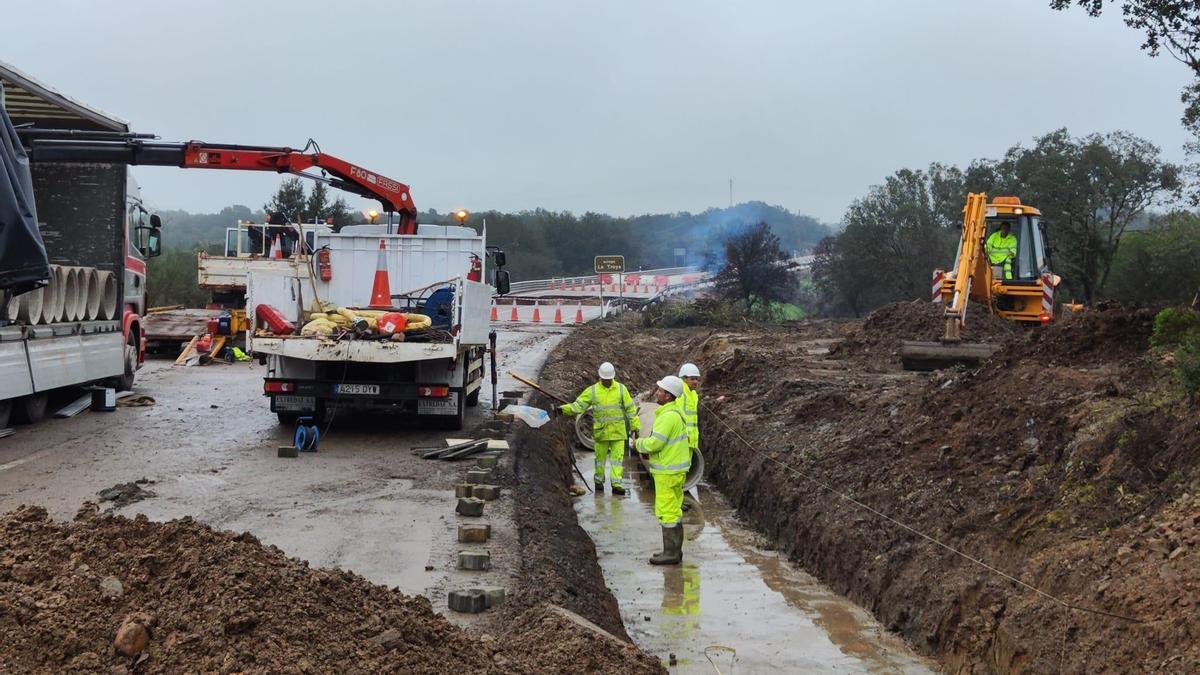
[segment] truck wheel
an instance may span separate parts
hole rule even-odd
[[[116,388],[120,391],[127,391],[132,390],[136,376],[138,349],[138,344],[136,335],[131,332],[127,339],[124,352],[124,373],[116,379]]]
[[[36,423],[44,419],[48,402],[48,394],[44,392],[29,395],[18,400],[15,406],[14,417],[18,423]]]
[[[13,401],[11,399],[0,402],[0,428],[8,428],[10,423],[11,414],[13,409]]]

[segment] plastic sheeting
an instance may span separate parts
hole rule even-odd
[[[28,158],[4,106],[3,85],[0,85],[0,288],[15,295],[31,290],[45,284],[50,272],[48,256],[38,226],[31,172]]]

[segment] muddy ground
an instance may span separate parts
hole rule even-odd
[[[893,343],[909,335],[929,339],[928,303],[891,307],[862,325],[809,320],[779,328],[724,331],[697,329],[640,331],[632,319],[597,323],[570,337],[546,365],[579,353],[614,362],[630,383],[643,387],[690,358],[706,373],[703,396],[714,405],[700,419],[709,476],[741,514],[821,580],[860,603],[922,652],[937,658],[950,672],[1196,672],[1200,667],[1200,427],[1196,412],[1172,390],[1159,358],[1146,349],[1153,313],[1102,306],[1042,330],[987,331],[1005,347],[979,369],[920,374],[901,372]],[[850,502],[849,497],[1052,596],[1041,595]]]
[[[559,469],[517,438],[495,474],[504,494],[484,511],[494,533],[488,544],[457,544],[454,486],[472,464],[420,460],[412,449],[444,442],[446,434],[410,425],[336,417],[318,453],[282,460],[275,452],[292,430],[278,426],[261,395],[261,373],[254,364],[178,369],[158,361],[140,373],[138,389],[156,404],[21,427],[0,448],[0,540],[0,672],[90,671],[127,668],[143,672],[175,672],[181,662],[199,670],[269,672],[287,667],[312,672],[574,672],[659,672],[658,661],[579,622],[587,620],[624,639],[620,615],[566,497]],[[562,332],[552,328],[504,327],[500,373],[511,367],[533,372]],[[447,591],[482,585],[504,585],[509,601],[500,609],[476,615],[450,613],[445,602]],[[111,644],[123,620],[138,614],[151,635],[144,662],[118,655]],[[457,551],[471,546],[492,552],[493,570],[479,573],[456,570]],[[469,411],[467,436],[504,434],[488,413],[485,408]],[[105,514],[71,521],[81,504],[100,496]],[[117,599],[101,584],[111,577],[124,587]],[[562,604],[583,618],[567,616],[546,603]],[[403,639],[388,638],[379,644],[387,630],[401,630]],[[112,512],[149,518],[110,517]]]

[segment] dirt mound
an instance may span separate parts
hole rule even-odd
[[[578,651],[528,652],[496,641],[477,641],[433,612],[428,600],[374,585],[349,571],[313,569],[273,547],[264,547],[251,535],[215,531],[188,518],[164,523],[106,515],[85,508],[73,523],[51,522],[42,508],[24,507],[0,518],[0,672],[283,672],[390,672],[423,673],[567,671],[579,659],[602,658],[626,672],[644,672],[645,656],[575,641]],[[549,631],[536,637],[547,645],[558,638]],[[113,648],[119,632],[123,655]]]
[[[780,329],[620,331],[620,326],[586,327],[566,340],[556,355],[578,364],[578,354],[600,354],[640,376],[693,359],[705,374],[700,424],[709,477],[749,521],[830,586],[857,601],[926,654],[938,657],[949,672],[1200,672],[1200,454],[1200,421],[1147,349],[1152,311],[1100,306],[1029,331],[1004,323],[973,334],[1008,339],[1005,347],[980,368],[917,375],[871,362],[902,339],[937,337],[938,318],[927,303],[886,307],[848,338],[849,350],[828,358],[820,353],[830,336],[829,326],[803,325]],[[1063,607],[838,498],[804,477],[810,477],[1074,604],[1136,618],[1136,622]],[[717,414],[754,445],[750,450],[716,419]],[[567,362],[547,370],[572,372]]]
[[[833,349],[831,353],[840,358],[853,358],[859,360],[873,360],[879,365],[899,365],[899,351],[902,341],[937,341],[944,335],[944,309],[942,305],[923,301],[890,303],[872,312],[857,330],[851,330],[844,340]],[[1021,338],[1025,331],[1018,323],[997,317],[978,304],[969,304],[964,340],[1000,344],[1007,343]]]
[[[1102,303],[1077,314],[1068,312],[1043,330],[1030,331],[1028,344],[1017,347],[1026,357],[1042,360],[1051,365],[1085,365],[1089,363],[1102,363],[1137,357],[1146,351],[1157,311],[1151,308],[1128,309],[1114,303]]]
[[[578,615],[555,606],[545,605],[524,614],[509,627],[504,637],[507,653],[538,656],[536,660],[525,660],[523,664],[532,673],[600,673],[657,674],[663,672],[659,660],[642,653],[630,643],[620,640]]]

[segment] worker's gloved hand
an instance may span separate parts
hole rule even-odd
[[[635,441],[639,438],[639,432],[636,430],[632,430],[630,436],[631,434],[631,439]]]

